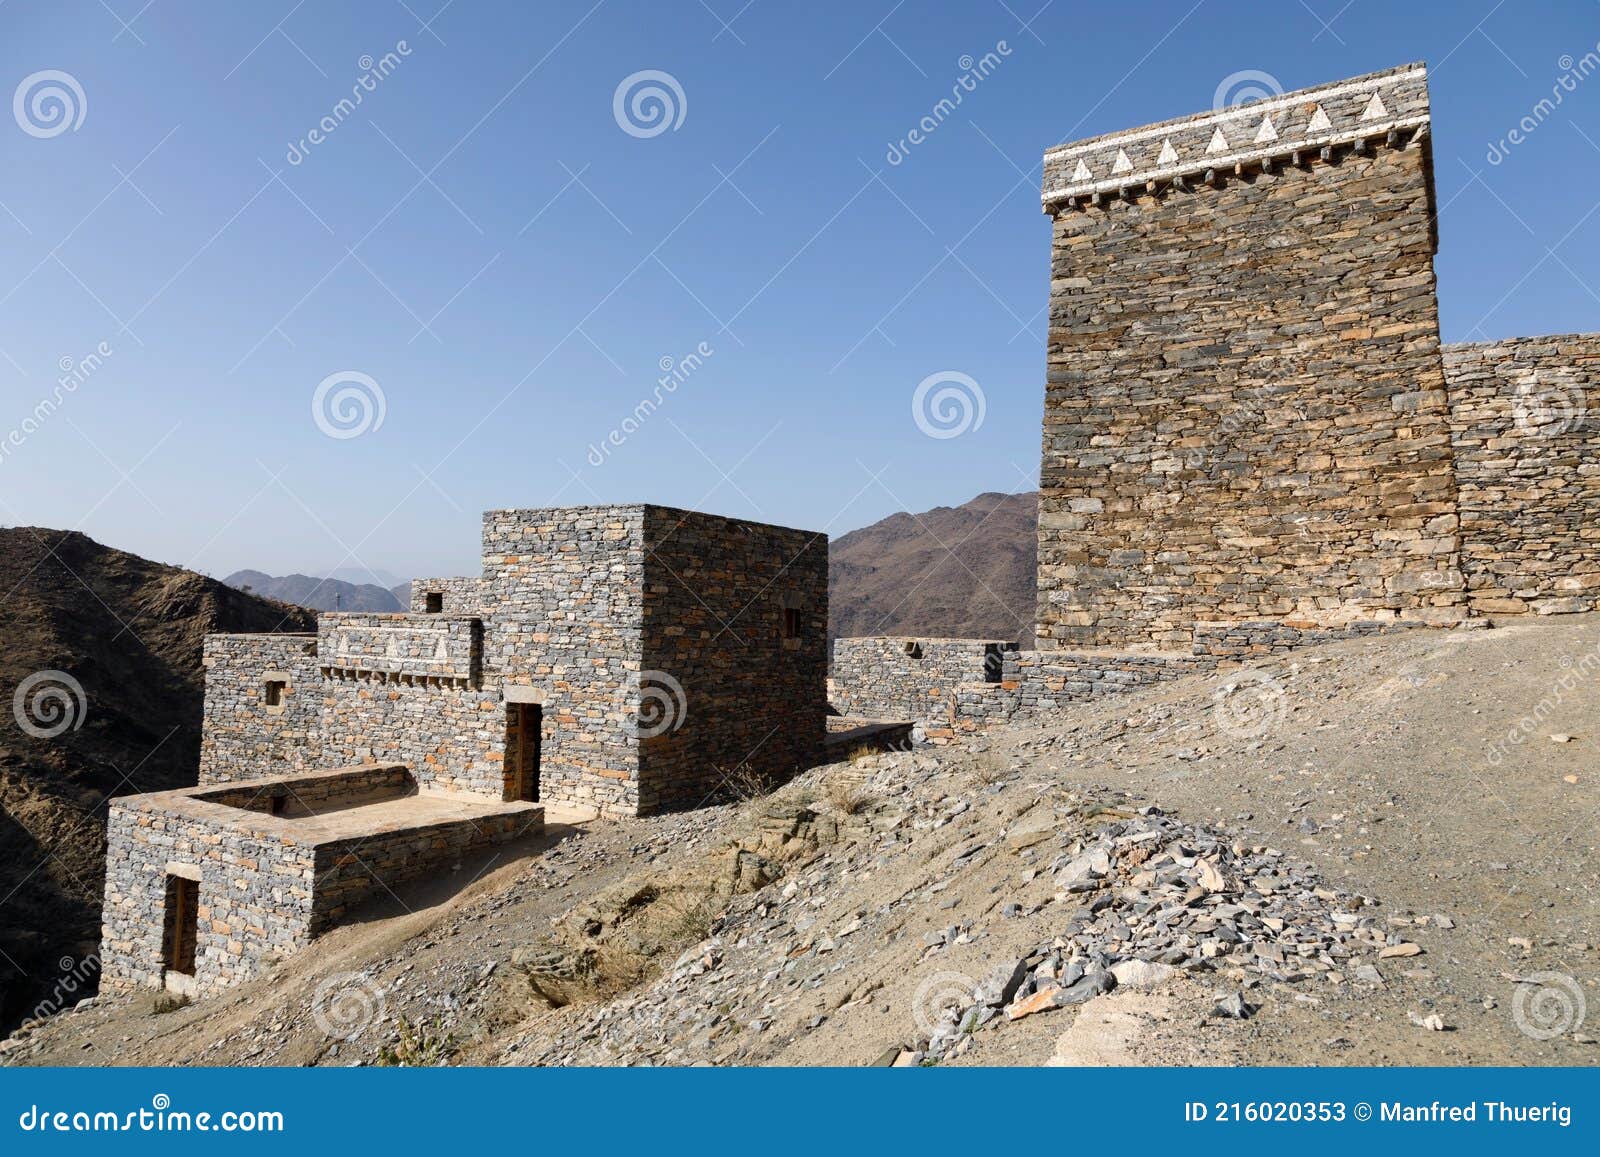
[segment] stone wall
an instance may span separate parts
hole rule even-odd
[[[403,765],[352,767],[215,788],[195,788],[120,797],[110,804],[101,954],[104,991],[164,985],[164,934],[170,877],[196,881],[194,994],[208,995],[251,978],[274,959],[291,953],[342,920],[355,904],[429,872],[447,871],[466,855],[542,827],[542,809],[519,803],[468,817],[434,819],[407,826],[389,818],[360,831],[360,806],[417,792],[417,782]],[[337,813],[353,833],[320,837],[310,814]]]
[[[1209,655],[1187,656],[1169,652],[1092,649],[1068,651],[1021,651],[1012,643],[984,640],[878,637],[835,640],[831,704],[843,714],[860,718],[906,720],[918,723],[917,738],[943,744],[1014,718],[1018,713],[1043,711],[1213,669],[1217,661]]]
[[[1069,704],[1116,694],[1214,669],[1215,661],[1207,657],[1148,651],[1085,650],[1081,651],[1028,651],[1006,656],[1002,682],[1012,697],[1012,715],[1053,711]]]
[[[1464,615],[1447,404],[1437,331],[1425,72],[1412,67],[1064,147],[1045,155],[1045,205],[1054,217],[1039,541],[1039,648],[1151,645],[1188,651],[1199,620],[1294,618],[1320,626],[1399,619],[1448,624]]]
[[[402,761],[413,769],[419,784],[427,790],[465,791],[499,800],[505,796],[505,718],[498,689],[413,684],[349,675],[335,675],[322,684],[321,753],[327,764]]]
[[[164,981],[163,944],[169,865],[199,880],[195,981],[198,993],[213,992],[248,979],[275,955],[287,955],[310,939],[311,897],[315,873],[315,848],[298,844],[284,830],[286,823],[219,804],[174,800],[171,792],[120,797],[111,802],[107,825],[107,866],[102,914],[101,989],[115,991],[136,987],[160,987]]]
[[[897,637],[837,638],[833,650],[831,705],[843,715],[865,718],[909,719],[918,721],[951,719],[957,712],[961,689],[968,684],[980,685],[969,693],[976,707],[986,699],[985,685],[996,685],[1001,681],[1002,655],[1018,651],[1015,643],[997,640]]]
[[[484,685],[542,706],[540,797],[545,801],[595,807],[605,814],[634,814],[638,801],[639,741],[632,724],[643,647],[644,507],[638,505],[490,511],[483,516],[484,574],[480,595],[486,626]]]
[[[1214,622],[1197,622],[1194,626],[1192,651],[1194,655],[1222,659],[1244,660],[1256,657],[1284,653],[1302,647],[1388,633],[1427,625],[1407,620],[1354,622],[1338,627],[1323,627],[1307,622],[1268,620],[1237,620]]]
[[[1595,432],[1600,420],[1600,335],[1562,335],[1444,347],[1444,364],[1450,390],[1452,430],[1462,532],[1465,581],[1473,611],[1496,614],[1593,611],[1600,588],[1600,447]]]
[[[482,579],[477,577],[448,577],[444,578],[421,578],[412,580],[408,608],[411,613],[428,613],[428,594],[437,594],[440,600],[440,613],[471,616],[479,614],[482,590]]]
[[[202,648],[206,682],[198,782],[204,784],[255,778],[289,769],[315,766],[320,759],[317,731],[322,699],[315,636],[294,634],[252,634],[244,635],[207,635]],[[281,680],[277,706],[268,704],[268,680]]]
[[[534,809],[415,825],[397,830],[367,833],[318,845],[315,855],[316,881],[308,935],[315,937],[340,924],[354,907],[401,884],[427,875],[454,871],[468,855],[542,829],[542,809]]]
[[[636,803],[641,814],[697,806],[726,789],[730,772],[776,782],[823,761],[827,703],[827,535],[656,506],[644,507],[644,577],[642,673],[629,692],[628,708],[643,732]]]
[[[324,674],[367,676],[375,674],[390,681],[441,686],[476,686],[481,681],[483,624],[479,618],[444,614],[366,613],[321,613],[318,618],[318,666]]]

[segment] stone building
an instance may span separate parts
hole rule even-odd
[[[102,966],[107,986],[165,983],[202,993],[235,983],[267,958],[308,942],[369,891],[447,865],[489,844],[540,830],[545,805],[607,817],[699,806],[728,791],[730,779],[777,781],[822,761],[826,732],[827,543],[824,535],[656,506],[636,505],[486,512],[481,577],[417,581],[410,614],[322,613],[316,635],[212,635],[205,642],[206,689],[198,788],[114,800],[110,820]]]
[[[911,707],[935,742],[1019,714],[1341,638],[1459,622],[1472,615],[1592,611],[1600,597],[1600,455],[1591,424],[1600,413],[1600,335],[1574,335],[1441,347],[1433,259],[1438,246],[1426,69],[1417,64],[1060,146],[1045,153],[1042,200],[1053,226],[1039,515],[1036,651],[1006,650],[997,671],[983,640],[844,639],[834,645],[834,699],[860,715],[900,719]]]

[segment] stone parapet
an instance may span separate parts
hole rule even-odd
[[[1242,169],[1285,160],[1292,164],[1341,146],[1382,140],[1389,144],[1409,141],[1429,124],[1429,107],[1426,68],[1419,63],[1334,83],[1062,145],[1045,153],[1042,198],[1046,211],[1099,203],[1104,198],[1214,179],[1217,173],[1235,175]]]
[[[481,682],[483,628],[481,618],[438,614],[324,613],[318,619],[318,664],[324,676],[354,678],[377,676],[381,680],[444,686],[475,687]]]

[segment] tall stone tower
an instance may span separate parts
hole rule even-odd
[[[1394,618],[1446,623],[1464,616],[1455,489],[1432,260],[1436,242],[1425,67],[1411,66],[1057,147],[1044,157],[1043,204],[1054,220],[1040,508],[1038,646],[1046,651],[1086,645],[1188,649],[1197,622],[1262,619],[1323,628]]]

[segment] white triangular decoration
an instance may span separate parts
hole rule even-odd
[[[1219,127],[1214,132],[1206,150],[1207,154],[1223,153],[1229,151],[1230,145]]]
[[[1164,165],[1177,163],[1179,159],[1176,151],[1171,144],[1170,140],[1164,140],[1162,148],[1158,158],[1158,164]]]
[[[1313,114],[1307,127],[1307,131],[1313,133],[1320,131],[1331,131],[1331,122],[1320,104],[1316,104]]]
[[[1261,144],[1278,140],[1278,134],[1271,121],[1270,116],[1264,116],[1260,126],[1254,138],[1254,143]]]
[[[1124,150],[1119,149],[1112,167],[1112,172],[1118,174],[1132,171],[1134,166]]]
[[[1374,92],[1360,117],[1363,121],[1380,119],[1389,115],[1389,111],[1378,92]]]
[[[1092,179],[1092,174],[1084,160],[1080,157],[1073,175],[1073,181],[1078,182],[1087,181]]]

